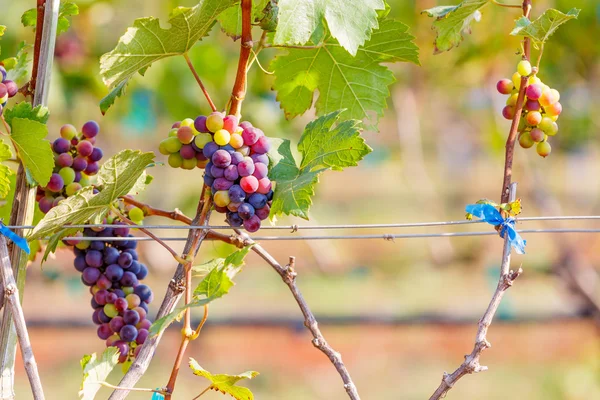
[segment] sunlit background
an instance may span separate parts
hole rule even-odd
[[[390,65],[397,77],[379,132],[364,133],[374,151],[357,168],[323,174],[311,212],[311,224],[354,224],[461,220],[465,205],[481,198],[500,199],[504,144],[510,124],[500,114],[505,99],[494,90],[497,79],[511,76],[518,61],[519,39],[508,34],[520,12],[488,5],[459,49],[433,56],[431,19],[419,12],[443,2],[390,0],[393,16],[409,25],[421,50],[421,68],[408,63]],[[264,247],[283,264],[296,255],[298,283],[331,345],[341,352],[363,399],[425,399],[435,391],[444,371],[453,371],[472,350],[477,321],[484,311],[495,288],[503,243],[497,237],[383,240],[263,242]],[[513,269],[521,265],[525,272],[506,296],[488,336],[493,347],[481,359],[490,371],[462,379],[447,397],[454,399],[600,399],[600,352],[596,304],[600,304],[600,234],[529,234],[526,256],[513,257]],[[79,126],[91,118],[102,124],[98,142],[108,156],[126,148],[156,151],[159,161],[167,161],[156,149],[174,121],[210,112],[182,56],[155,63],[144,76],[134,76],[126,94],[102,117],[97,103],[108,92],[99,77],[99,56],[111,50],[135,18],[153,15],[165,21],[171,8],[195,3],[191,1],[157,0],[96,1],[76,1],[82,13],[73,19],[72,29],[59,38],[50,94],[50,137],[58,137],[58,128],[66,122]],[[313,347],[298,307],[277,274],[252,253],[229,295],[210,305],[210,318],[200,338],[191,344],[188,354],[211,372],[235,373],[256,369],[262,375],[247,383],[259,400],[346,399],[342,382],[327,358]],[[595,0],[534,1],[534,16],[547,7],[583,9],[579,19],[562,27],[546,47],[539,77],[561,91],[564,109],[551,156],[542,160],[533,149],[516,151],[514,176],[526,215],[600,215],[600,151],[598,113],[600,109],[600,3]],[[72,265],[73,253],[63,249],[42,267],[36,262],[29,267],[24,306],[42,379],[49,399],[75,399],[81,376],[79,361],[82,355],[104,350],[91,319],[90,296]],[[237,64],[238,45],[216,28],[189,54],[217,105],[224,107],[230,94]],[[243,106],[243,116],[271,136],[297,140],[312,114],[286,122],[271,88],[274,79],[255,64],[249,75],[249,92]],[[138,198],[159,208],[194,212],[202,183],[202,173],[164,167],[153,167],[154,184]],[[157,310],[176,264],[163,247],[143,242],[139,253],[151,270],[147,281],[157,296],[150,313]],[[3,56],[13,53],[20,41],[33,42],[33,31],[20,25],[20,15],[36,1],[0,0],[0,22],[9,28],[2,40]],[[170,327],[140,388],[166,385],[179,341],[179,327]],[[483,230],[492,228],[479,225],[447,229],[300,231],[292,235],[365,234]],[[182,369],[174,398],[190,399],[205,389],[207,382]],[[233,249],[217,242],[204,242],[198,261],[226,255]],[[523,223],[523,228],[598,227],[594,221]],[[16,369],[19,400],[31,397],[20,359]],[[265,50],[259,57],[267,72],[275,50]],[[278,225],[303,224],[298,218],[280,218]],[[115,385],[123,374],[117,370],[109,379]],[[211,391],[202,398],[219,399],[222,395]],[[212,224],[223,224],[220,215],[213,214]],[[133,399],[148,399],[146,393],[129,395]],[[285,231],[262,231],[261,234],[289,234]],[[102,389],[97,398],[107,398],[110,391]],[[148,224],[170,221],[148,218]],[[184,242],[172,244],[180,252]]]

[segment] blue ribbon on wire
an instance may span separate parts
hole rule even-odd
[[[0,234],[6,237],[23,250],[25,253],[30,254],[30,249],[26,239],[19,236],[13,232],[7,227],[2,223],[0,221]]]
[[[151,400],[164,400],[165,398],[166,397],[162,394],[157,392],[154,392],[151,398]]]
[[[508,239],[510,244],[517,254],[525,254],[526,241],[519,235],[515,229],[515,219],[511,217],[505,219],[495,207],[489,204],[472,204],[465,207],[466,212],[494,226],[501,226],[500,235],[503,239],[507,233],[508,235]]]

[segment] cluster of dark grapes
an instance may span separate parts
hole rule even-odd
[[[17,94],[18,90],[18,86],[14,81],[6,79],[7,77],[7,72],[5,68],[0,65],[1,82],[0,85],[0,117],[3,113],[3,110],[9,98],[11,98]]]
[[[37,199],[41,212],[46,213],[64,199],[75,194],[79,190],[91,184],[89,177],[95,175],[99,170],[99,162],[103,156],[103,152],[99,147],[95,147],[96,137],[99,132],[99,125],[94,121],[89,121],[84,124],[80,134],[74,126],[68,124],[61,127],[60,132],[60,137],[53,142],[52,147],[55,158],[55,168],[48,184],[45,188],[38,187]]]
[[[548,142],[548,138],[557,134],[558,130],[557,120],[562,111],[562,106],[560,102],[560,93],[546,85],[536,76],[529,61],[522,60],[518,65],[512,79],[502,79],[497,84],[497,90],[501,93],[509,96],[502,113],[506,119],[512,120],[514,117],[522,76],[528,76],[525,101],[519,127],[519,142],[522,148],[531,148],[535,143],[537,152],[541,157],[547,157],[551,152],[551,147]]]
[[[110,223],[115,227],[84,229],[82,236],[100,238],[120,237],[126,240],[73,240],[65,243],[74,246],[75,259],[74,266],[82,275],[82,282],[89,287],[92,295],[91,305],[94,310],[92,317],[93,322],[98,325],[97,333],[99,338],[106,341],[107,347],[116,346],[120,351],[120,363],[136,358],[140,346],[147,339],[151,321],[147,318],[148,304],[153,300],[153,293],[149,287],[139,282],[148,275],[148,268],[138,260],[138,255],[136,251],[137,241],[125,239],[132,237],[127,226],[118,220],[114,220]]]
[[[189,119],[174,124],[168,138],[160,143],[159,149],[162,154],[169,154],[168,163],[175,168],[181,167],[192,170],[195,166],[205,168],[204,183],[211,188],[215,208],[218,212],[225,213],[228,223],[235,228],[243,225],[248,232],[256,232],[261,227],[261,221],[268,218],[273,195],[272,184],[268,176],[269,158],[267,154],[271,146],[270,142],[263,132],[247,121],[239,122],[237,117],[219,112],[214,112],[208,116],[198,116],[195,120]],[[198,163],[193,166],[191,161],[185,166],[188,159]]]

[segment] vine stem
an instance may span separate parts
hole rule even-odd
[[[229,113],[239,117],[241,113],[241,106],[246,94],[247,70],[248,61],[250,56],[253,45],[252,38],[251,11],[252,13],[252,0],[241,0],[242,20],[242,31],[240,43],[240,53],[235,82],[232,91]]]
[[[522,6],[518,4],[508,4],[502,3],[496,0],[492,0],[492,2],[496,5],[507,8],[516,8],[520,9]]]
[[[102,386],[116,390],[123,390],[132,391],[143,392],[158,393],[163,394],[166,392],[162,389],[138,388],[125,388],[113,385],[107,382],[103,381],[99,381],[97,382],[91,382],[98,384]]]
[[[210,390],[212,386],[208,386],[208,387],[204,389],[201,393],[192,399],[192,400],[196,400],[206,393]]]
[[[185,59],[187,64],[201,89],[211,108],[213,112],[218,110],[217,109],[210,96],[198,74],[193,65],[193,64],[190,59],[188,53],[184,53],[183,55]]]

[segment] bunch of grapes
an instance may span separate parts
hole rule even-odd
[[[195,120],[187,119],[179,123],[175,123],[169,137],[161,142],[159,148],[162,154],[169,154],[169,164],[173,167],[193,168],[191,161],[188,167],[184,166],[187,160],[196,160],[198,168],[205,168],[204,183],[211,188],[215,207],[218,212],[225,213],[228,223],[235,228],[243,225],[248,232],[256,232],[261,227],[261,221],[268,218],[273,195],[272,184],[268,176],[269,158],[267,154],[272,145],[261,129],[256,128],[248,121],[239,122],[237,117],[219,112],[214,112],[208,116],[198,116]]]
[[[92,295],[91,305],[94,310],[92,317],[93,322],[98,325],[97,332],[99,338],[106,341],[107,347],[116,346],[120,351],[120,363],[136,358],[140,346],[146,340],[151,323],[147,317],[148,305],[153,299],[153,293],[149,287],[139,282],[148,275],[148,268],[138,260],[138,255],[136,251],[137,241],[131,240],[83,240],[69,240],[66,244],[74,246],[75,259],[74,264],[76,270],[82,273],[82,282],[89,287]],[[116,219],[109,223],[115,227],[84,229],[82,236],[102,238],[117,237],[130,238],[129,227]]]
[[[562,111],[562,106],[560,102],[560,93],[546,85],[538,78],[529,61],[523,59],[518,65],[517,70],[511,79],[502,79],[497,84],[497,90],[501,93],[509,96],[502,113],[506,119],[512,120],[514,117],[522,76],[529,76],[525,93],[523,112],[519,126],[519,142],[522,148],[531,148],[535,143],[537,152],[540,156],[545,157],[551,153],[551,147],[548,142],[548,138],[557,134],[558,130],[557,120]]]
[[[41,212],[46,213],[65,198],[73,195],[82,188],[90,185],[90,176],[96,175],[99,170],[99,162],[103,156],[103,152],[99,147],[95,147],[96,137],[99,132],[99,125],[94,121],[89,121],[84,124],[79,134],[74,126],[68,124],[61,127],[60,132],[60,137],[51,144],[55,158],[55,168],[48,184],[45,188],[38,187],[37,199]]]
[[[5,106],[9,98],[11,98],[17,94],[18,90],[18,86],[14,81],[6,79],[7,77],[7,71],[1,64],[0,67],[1,80],[0,87],[0,117],[2,114]]]

